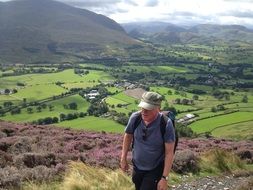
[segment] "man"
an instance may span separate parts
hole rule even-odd
[[[120,166],[123,171],[128,171],[127,154],[133,140],[133,148],[132,155],[133,169],[132,180],[135,185],[135,190],[167,190],[168,186],[168,177],[172,166],[174,153],[175,132],[170,119],[168,119],[165,131],[164,137],[162,137],[160,126],[160,122],[162,117],[162,113],[160,113],[160,109],[162,100],[163,99],[161,95],[155,92],[145,92],[142,96],[141,102],[139,103],[138,107],[140,107],[142,111],[133,113],[130,118],[126,127],[124,136]],[[138,126],[139,127],[134,128],[135,121],[139,114],[141,114],[141,121]]]

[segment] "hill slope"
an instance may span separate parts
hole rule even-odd
[[[244,43],[252,44],[253,40],[253,31],[243,26],[237,25],[225,25],[203,24],[198,25],[192,27],[188,29],[171,24],[167,23],[167,27],[163,24],[162,30],[160,26],[159,30],[153,30],[152,34],[148,28],[156,28],[156,25],[151,22],[150,23],[146,23],[145,27],[141,27],[133,24],[126,24],[122,25],[129,34],[134,37],[146,39],[154,43],[161,43],[165,44],[170,43],[187,43],[210,44],[214,45],[221,43],[231,43],[231,44],[243,42]]]
[[[96,14],[87,10],[75,8],[59,2],[48,0],[21,0],[19,1],[15,1],[0,3],[0,44],[1,42],[0,52],[1,56],[0,61],[5,62],[31,62],[56,59],[57,60],[63,54],[74,54],[87,56],[96,54],[99,57],[105,50],[104,48],[109,45],[124,46],[139,43],[127,35],[122,27],[114,21],[102,15]]]

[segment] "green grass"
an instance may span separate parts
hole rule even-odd
[[[7,116],[1,117],[1,119],[9,121],[28,122],[36,120],[41,118],[50,117],[60,117],[58,116],[62,113],[68,114],[66,113],[82,112],[86,112],[88,108],[89,104],[87,101],[80,96],[78,95],[74,95],[72,96],[66,97],[61,99],[45,103],[45,104],[54,106],[52,111],[49,111],[49,108],[44,109],[43,108],[41,112],[37,112],[36,107],[37,106],[32,106],[30,107],[34,110],[33,111],[32,113],[28,113],[27,110],[27,108],[22,109],[20,114],[10,115],[12,114],[8,113],[5,115]],[[63,105],[71,103],[71,102],[75,102],[79,105],[78,106],[77,110],[64,109]]]
[[[62,93],[66,92],[68,91],[54,84],[42,84],[40,85],[28,86],[25,88],[18,90],[19,91],[15,94],[11,95],[13,97],[22,100],[26,97],[27,101],[34,101],[51,97],[59,95]]]
[[[111,87],[106,87],[107,90],[111,93],[115,93],[120,92],[124,90],[123,88]]]
[[[96,81],[92,82],[94,81],[90,81],[86,82],[82,81],[80,82],[69,82],[62,85],[64,87],[68,89],[75,88],[83,88],[92,87],[97,85],[100,84]]]
[[[187,68],[172,66],[138,66],[132,65],[134,66],[128,67],[130,66],[122,67],[122,69],[135,69],[137,72],[142,73],[147,73],[151,71],[161,73],[184,73],[188,71],[188,69]]]
[[[126,95],[126,94],[123,93],[125,92],[121,92],[117,94],[106,98],[106,101],[110,107],[113,105],[116,107],[109,109],[114,110],[120,113],[126,113],[124,114],[128,115],[128,113],[133,111],[134,110],[138,110],[139,108],[137,107],[136,100],[137,100],[138,103],[138,100],[134,98]],[[125,105],[121,107],[117,107],[118,104],[122,104]]]
[[[17,82],[21,82],[26,84],[27,85],[47,84],[54,83],[58,81],[66,83],[81,82],[86,82],[90,83],[94,81],[98,83],[98,80],[103,81],[109,81],[113,80],[113,77],[112,77],[108,74],[102,71],[89,71],[89,74],[85,75],[79,75],[75,74],[73,69],[68,69],[70,70],[65,70],[61,72],[56,73],[42,74],[29,74],[25,75],[8,77],[0,78],[0,88],[15,87]]]
[[[243,122],[236,124],[234,124],[217,128],[212,131],[212,135],[216,137],[220,137],[231,138],[236,140],[245,139],[252,139],[253,137],[253,132],[252,128],[253,124],[253,121],[249,121],[247,122]]]
[[[197,133],[201,133],[211,131],[218,127],[224,126],[226,125],[230,125],[242,122],[253,120],[253,112],[238,112],[234,113],[225,115],[219,116],[214,117],[197,121],[189,125],[190,129],[191,127],[193,131]]]
[[[129,104],[129,103],[124,101],[120,99],[118,99],[114,97],[107,97],[106,99],[106,103],[108,103],[110,105],[114,105],[115,106],[119,104],[124,104],[122,105]]]
[[[220,149],[213,149],[209,151],[202,154],[200,162],[200,173],[204,173],[208,175],[219,175],[223,173],[231,173],[241,171],[246,169],[246,166],[244,162],[240,160],[240,158],[234,154],[230,152],[225,151]]]
[[[99,131],[99,132],[103,131],[108,132],[123,133],[124,129],[124,126],[121,125],[114,121],[104,118],[99,117],[87,116],[87,117],[75,119],[76,120],[66,121],[62,122],[57,124],[57,126],[74,128],[75,129],[90,130],[95,131]]]
[[[3,105],[3,103],[9,101],[13,102],[13,104],[16,104],[20,102],[21,101],[22,101],[24,100],[20,98],[15,96],[15,94],[11,95],[0,95],[0,105]]]

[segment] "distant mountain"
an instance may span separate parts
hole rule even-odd
[[[102,15],[97,14],[87,10],[75,8],[59,2],[50,0],[19,0],[2,3],[0,3],[0,62],[19,62],[54,61],[64,60],[69,56],[79,56],[94,57],[106,56],[111,47],[121,47],[138,44],[138,41],[129,37],[122,27],[114,21]]]
[[[139,33],[150,34],[161,32],[165,31],[166,27],[168,27],[169,23],[161,22],[132,22],[134,23],[129,23],[121,24],[123,28],[124,28],[127,33],[131,33],[133,31],[138,31]]]
[[[145,23],[145,27],[140,26],[128,24],[122,25],[125,29],[125,30],[129,32],[129,35],[135,38],[149,41],[155,43],[169,44],[170,43],[194,43],[210,45],[212,44],[227,43],[235,43],[240,42],[252,44],[253,42],[253,30],[247,28],[243,26],[237,25],[221,25],[203,24],[187,28],[182,27],[167,23],[163,23],[156,29],[157,24],[151,23]],[[153,28],[152,32],[150,32],[150,28]],[[131,31],[128,30],[131,25]]]

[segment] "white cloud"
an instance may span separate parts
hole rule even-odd
[[[205,23],[230,24],[236,24],[253,25],[253,0],[183,0],[57,0],[77,7],[84,8],[109,17],[120,23],[139,21],[158,21],[169,22],[178,24]],[[0,0],[1,1],[8,1],[6,0]]]

